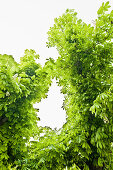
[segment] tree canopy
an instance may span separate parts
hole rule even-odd
[[[102,5],[97,12],[98,16],[94,25],[84,23],[82,20],[77,18],[77,13],[73,10],[68,10],[61,16],[55,19],[55,24],[50,29],[48,33],[48,38],[47,47],[56,47],[59,53],[59,58],[55,61],[50,58],[45,64],[43,68],[35,61],[39,56],[32,50],[26,50],[24,56],[18,65],[11,56],[5,55],[0,55],[0,89],[0,133],[1,137],[0,148],[0,167],[17,166],[17,169],[33,169],[52,170],[56,169],[61,170],[66,168],[82,170],[92,170],[113,169],[113,11],[109,12],[108,11],[110,7],[109,2],[105,3],[102,3]],[[33,103],[42,101],[40,100],[46,96],[53,77],[56,78],[58,85],[62,87],[62,92],[66,97],[62,107],[66,110],[67,121],[60,130],[53,130],[48,127],[38,127],[37,124],[38,119],[36,111],[33,107]],[[34,137],[34,141],[30,141],[30,137]]]
[[[42,98],[45,98],[48,91],[49,86],[51,83],[51,75],[46,71],[46,67],[42,69],[41,65],[36,63],[35,59],[39,57],[33,50],[26,50],[23,58],[21,58],[20,64],[17,64],[14,60],[12,56],[4,55],[0,55],[0,167],[4,168],[15,161],[20,159],[26,155],[27,149],[26,144],[30,139],[30,137],[33,137],[38,131],[37,121],[40,119],[37,116],[37,110],[33,107],[33,103],[38,102],[40,102]]]

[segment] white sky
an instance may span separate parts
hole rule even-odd
[[[57,51],[53,48],[48,49],[46,46],[47,37],[47,33],[49,29],[54,23],[54,18],[55,18],[63,14],[67,8],[74,9],[78,13],[78,17],[82,19],[85,23],[91,23],[97,16],[97,9],[101,6],[102,2],[107,2],[102,0],[0,0],[0,54],[8,54],[13,56],[18,63],[20,58],[23,54],[25,49],[34,49],[40,56],[40,61],[43,66],[46,58],[52,57],[56,59],[58,55]],[[60,88],[56,85],[54,80],[54,84],[52,85],[48,94],[48,98],[42,101],[39,105],[40,110],[39,114],[42,121],[41,125],[51,126],[52,128],[56,127],[60,128],[65,120],[65,112],[61,108],[63,100],[63,95],[60,95]],[[113,0],[110,0],[111,9],[113,9]]]

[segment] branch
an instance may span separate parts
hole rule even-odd
[[[2,126],[6,121],[7,123],[8,118],[6,117],[4,118],[0,117],[0,126]]]

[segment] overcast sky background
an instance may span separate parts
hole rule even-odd
[[[47,33],[49,29],[54,23],[54,18],[58,17],[64,13],[67,8],[71,9],[75,9],[78,14],[78,18],[81,18],[85,22],[89,24],[90,23],[97,18],[97,9],[101,6],[102,2],[107,2],[103,0],[0,0],[0,54],[8,54],[13,56],[18,63],[20,59],[24,54],[24,49],[34,49],[40,56],[40,62],[43,66],[47,58],[51,57],[55,59],[59,56],[55,48],[46,48],[47,37]],[[39,115],[41,119],[40,125],[60,128],[65,122],[65,111],[62,110],[61,107],[64,99],[62,94],[60,94],[60,88],[56,84],[54,80],[53,83],[48,94],[48,98],[43,100],[38,106],[40,110]],[[113,9],[113,0],[110,0],[111,9]]]

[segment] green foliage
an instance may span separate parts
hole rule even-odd
[[[113,169],[113,65],[112,67],[113,59],[113,10],[109,14],[108,11],[110,6],[108,2],[102,4],[97,13],[98,17],[95,22],[95,26],[88,25],[77,18],[77,13],[72,10],[68,10],[61,16],[55,19],[55,23],[53,27],[51,27],[48,33],[48,47],[56,47],[59,53],[59,56],[56,62],[51,58],[46,62],[43,68],[35,60],[40,57],[32,50],[26,50],[23,58],[21,58],[20,65],[16,63],[11,56],[1,55],[0,72],[0,141],[0,167],[17,166],[17,169],[28,170],[34,169],[43,170],[60,170],[67,168],[71,170],[72,169],[90,170]],[[67,121],[61,129],[57,130],[46,127],[37,127],[37,119],[36,109],[33,108],[33,103],[42,101],[40,100],[47,96],[48,89],[51,84],[51,79],[55,77],[62,88],[62,92],[65,96],[63,107],[66,111],[67,117]],[[30,137],[34,137],[34,141],[29,141]]]
[[[113,124],[112,107],[113,109],[112,94],[112,85],[113,79],[112,75],[113,71],[112,67],[113,57],[113,45],[112,41],[113,35],[113,26],[112,22],[113,16],[113,11],[111,11],[109,15],[107,12],[110,6],[108,2],[103,4],[98,11],[98,19],[96,19],[96,23],[95,27],[88,25],[81,20],[77,18],[77,13],[72,10],[67,10],[63,15],[56,19],[53,27],[51,27],[48,33],[49,36],[47,46],[50,47],[56,47],[59,53],[59,57],[54,65],[55,75],[59,85],[62,86],[62,92],[65,96],[65,100],[63,106],[66,111],[67,115],[67,122],[60,131],[60,135],[56,135],[56,141],[54,144],[54,138],[51,133],[51,143],[54,147],[49,146],[52,150],[54,155],[55,155],[54,151],[60,146],[62,147],[61,151],[63,152],[62,161],[59,163],[58,161],[58,169],[62,169],[67,166],[68,168],[73,166],[74,164],[80,168],[86,170],[91,169],[112,168],[112,151],[113,133],[112,128]],[[45,151],[43,156],[51,156],[51,160],[49,162],[49,167],[55,168],[52,165],[52,153]],[[48,164],[45,159],[41,159],[43,163],[46,163],[46,167],[48,170]],[[40,151],[36,153],[38,157],[38,154],[42,152]],[[45,143],[43,138],[43,144]],[[58,140],[58,146],[56,145]],[[59,151],[59,155],[62,153]],[[57,155],[57,161],[59,158]]]
[[[95,169],[99,167],[106,167],[110,162],[112,155],[111,153],[112,149],[111,144],[113,141],[113,133],[112,129],[113,125],[113,118],[112,114],[113,110],[112,93],[112,84],[113,80],[112,75],[113,71],[112,67],[113,57],[113,45],[112,41],[113,35],[113,26],[112,22],[113,16],[113,11],[110,12],[110,14],[106,13],[110,7],[109,2],[103,3],[98,12],[98,18],[95,27],[88,25],[77,19],[76,12],[67,10],[65,14],[61,17],[55,20],[55,24],[48,33],[49,34],[48,43],[49,47],[52,46],[56,46],[60,56],[56,62],[56,76],[59,82],[62,87],[62,91],[65,95],[64,107],[68,116],[66,125],[64,127],[61,133],[65,139],[65,145],[69,144],[67,154],[68,158],[71,151],[70,159],[70,163],[72,161],[69,166],[73,166],[73,163],[77,164],[80,168],[89,169]]]
[[[27,149],[26,144],[29,141],[30,137],[34,136],[38,130],[37,122],[38,120],[36,111],[33,107],[33,103],[42,101],[41,100],[41,99],[46,97],[46,92],[47,94],[49,86],[51,83],[51,76],[46,70],[46,68],[42,69],[40,65],[35,62],[35,60],[38,56],[36,55],[35,51],[31,50],[26,50],[24,56],[21,60],[20,64],[17,64],[12,57],[13,56],[4,55],[0,55],[0,165],[1,169],[4,165],[8,169],[8,165],[12,163],[13,166],[17,160],[22,159],[22,157],[26,157],[27,153]]]

